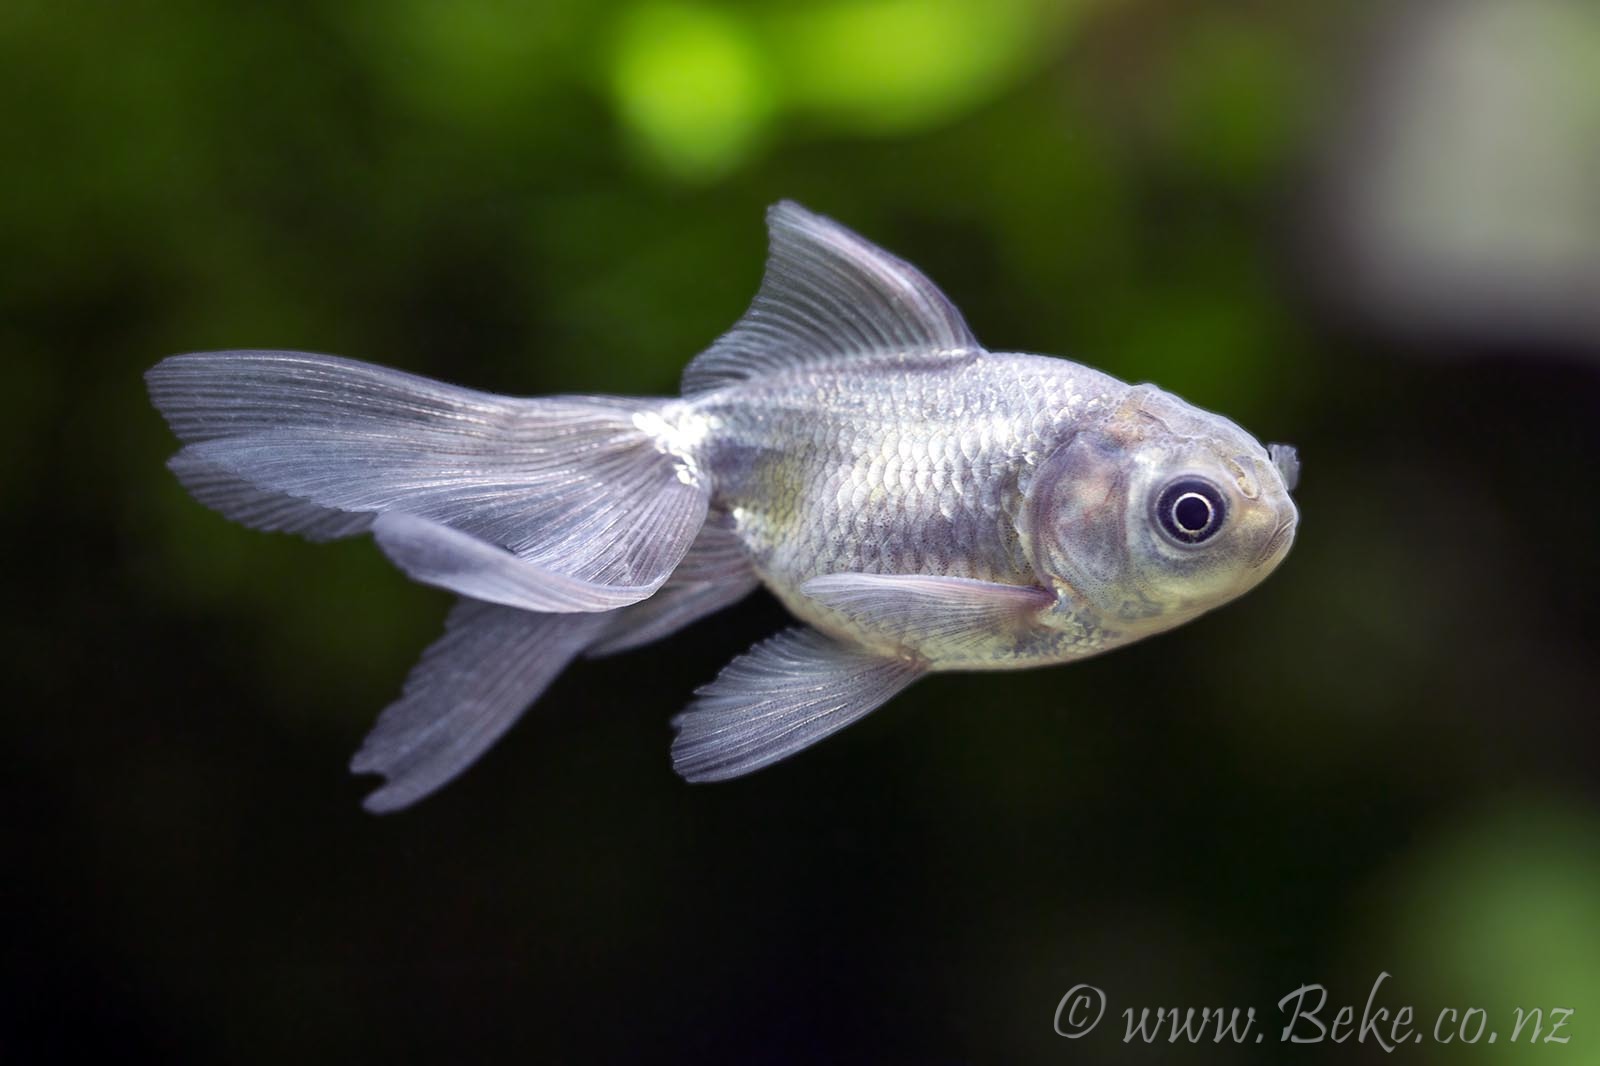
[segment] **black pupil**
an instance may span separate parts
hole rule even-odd
[[[1174,506],[1174,517],[1179,527],[1187,532],[1196,533],[1203,531],[1211,519],[1212,509],[1209,503],[1197,494],[1191,493],[1181,496]]]
[[[1184,544],[1197,544],[1207,540],[1216,534],[1223,524],[1225,516],[1225,504],[1220,492],[1208,482],[1196,479],[1183,479],[1168,486],[1162,493],[1157,504],[1157,517],[1169,536]]]

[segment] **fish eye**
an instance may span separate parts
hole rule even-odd
[[[1210,483],[1196,478],[1185,478],[1173,482],[1162,491],[1156,505],[1156,516],[1161,526],[1168,536],[1179,543],[1188,545],[1202,543],[1216,534],[1222,526],[1226,515],[1226,504],[1220,491]]]

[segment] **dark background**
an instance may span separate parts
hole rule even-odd
[[[1600,327],[1600,30],[1591,4],[947,0],[741,5],[365,2],[48,4],[13,0],[0,11],[0,490],[8,536],[0,894],[0,1061],[300,1062],[751,1062],[1600,1062],[1600,752],[1595,721]],[[682,365],[739,315],[759,279],[765,205],[785,196],[832,215],[923,267],[992,348],[1054,352],[1169,388],[1303,454],[1300,539],[1279,572],[1237,605],[1103,659],[1020,675],[935,677],[806,755],[734,784],[688,787],[669,771],[667,722],[699,683],[784,618],[765,593],[655,648],[572,668],[512,733],[455,785],[402,815],[369,817],[345,761],[441,622],[449,597],[403,581],[365,539],[319,546],[233,527],[188,499],[161,466],[175,444],[145,399],[140,373],[172,351],[249,346],[328,350],[499,392],[672,393]],[[1380,1005],[1487,1010],[1496,1045],[1279,1045],[1277,1000],[1309,981],[1359,1009],[1381,971]],[[1254,1005],[1268,1039],[1246,1046],[1124,1046],[1122,1008]],[[1072,1042],[1051,1032],[1055,1005],[1079,981],[1103,987],[1111,1003],[1099,1030]],[[1572,1008],[1568,1046],[1527,1048],[1506,1039],[1513,1007]]]

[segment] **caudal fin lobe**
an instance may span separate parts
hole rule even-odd
[[[663,584],[691,544],[705,517],[709,490],[694,471],[692,457],[675,453],[649,430],[664,402],[591,395],[519,400],[470,390],[338,357],[281,351],[229,351],[170,356],[146,374],[152,400],[185,445],[169,465],[198,500],[247,525],[327,539],[372,530],[388,555],[414,579],[479,599],[535,612],[603,612],[646,598]]]

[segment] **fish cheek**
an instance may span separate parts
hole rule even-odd
[[[1086,599],[1101,605],[1118,601],[1114,590],[1125,574],[1128,563],[1127,523],[1129,466],[1122,449],[1114,439],[1098,432],[1081,432],[1044,461],[1028,491],[1026,542],[1037,572],[1049,583],[1064,583]]]

